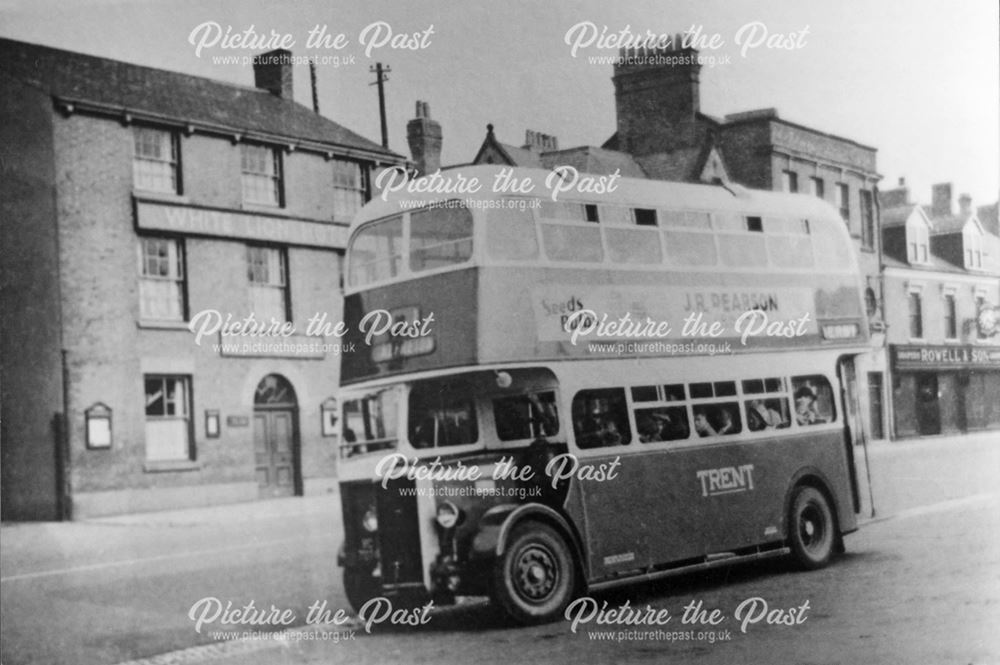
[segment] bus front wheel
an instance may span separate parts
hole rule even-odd
[[[496,562],[493,581],[492,596],[505,612],[517,621],[526,624],[544,623],[559,617],[572,598],[575,588],[575,566],[573,558],[565,539],[551,527],[537,522],[526,522],[516,526],[511,535],[508,546]]]
[[[811,486],[802,486],[797,488],[792,499],[789,521],[789,540],[794,559],[799,566],[806,569],[818,569],[828,564],[834,550],[836,541],[835,522],[832,509],[823,493]]]

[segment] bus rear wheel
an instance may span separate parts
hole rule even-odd
[[[544,623],[558,618],[574,595],[576,574],[574,560],[565,539],[551,527],[537,522],[527,522],[519,525],[513,530],[508,546],[496,562],[493,579],[492,597],[506,613],[520,623],[529,624]]]
[[[812,486],[802,486],[797,488],[792,499],[789,520],[789,540],[794,560],[800,567],[811,570],[821,568],[828,564],[835,548],[836,540],[836,528],[833,512],[828,501],[822,492]]]

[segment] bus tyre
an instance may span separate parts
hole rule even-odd
[[[492,593],[493,600],[509,615],[522,624],[536,624],[548,622],[559,617],[573,596],[576,578],[574,560],[564,538],[550,526],[536,522],[525,522],[514,528],[505,551],[497,560],[494,570]]]
[[[789,538],[793,557],[798,565],[806,569],[817,569],[827,565],[832,555],[836,543],[835,522],[832,510],[824,494],[814,487],[802,486],[796,489],[792,499],[789,521]]]
[[[379,583],[367,570],[344,567],[343,582],[346,597],[353,610],[357,613],[366,602],[380,595],[381,588]]]

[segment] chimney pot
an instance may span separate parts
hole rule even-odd
[[[959,203],[960,213],[963,215],[969,214],[971,210],[972,202],[972,197],[967,193],[963,193],[959,198]]]
[[[253,63],[255,87],[266,90],[283,99],[293,99],[292,55],[290,51],[283,49],[277,49],[254,57]]]

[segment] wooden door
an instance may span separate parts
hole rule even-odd
[[[257,410],[254,415],[254,437],[257,480],[261,497],[289,496],[295,494],[295,441],[294,412],[289,410]]]

